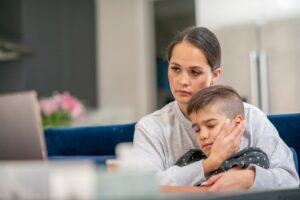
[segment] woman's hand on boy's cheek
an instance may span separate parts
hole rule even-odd
[[[215,164],[218,169],[222,163],[229,157],[233,154],[239,151],[240,146],[243,132],[244,130],[244,121],[242,121],[237,127],[234,123],[230,123],[229,121],[226,121],[221,129],[212,146],[210,155],[209,155],[208,159],[218,161],[220,162]]]

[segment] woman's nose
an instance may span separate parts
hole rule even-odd
[[[189,77],[187,73],[182,73],[179,79],[179,84],[182,86],[187,86],[188,85],[190,80],[189,81]]]

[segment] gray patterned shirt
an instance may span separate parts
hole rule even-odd
[[[269,161],[268,156],[261,149],[253,147],[247,147],[232,155],[226,160],[223,162],[219,169],[213,171],[206,177],[207,179],[214,175],[216,175],[220,173],[225,172],[234,167],[238,167],[242,169],[248,168],[251,164],[253,164],[259,166],[263,168],[268,169],[270,164]],[[175,164],[181,167],[183,167],[197,161],[207,158],[200,149],[191,149],[181,157],[179,159]],[[199,181],[199,182],[194,185],[199,186],[200,186],[203,181]]]

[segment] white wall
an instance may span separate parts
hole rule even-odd
[[[98,93],[99,109],[91,114],[88,119],[91,124],[104,124],[125,123],[135,121],[144,115],[153,111],[156,106],[155,66],[153,16],[152,0],[95,0],[97,17],[97,62],[98,70],[97,74],[98,80]]]
[[[300,9],[300,0],[195,0],[196,4],[196,11],[197,15],[196,20],[197,25],[205,26],[213,29],[221,26],[228,25],[245,24],[249,23],[262,24],[275,19],[281,19],[293,16],[299,15]]]
[[[268,114],[296,113],[300,111],[299,78],[298,78],[300,47],[299,37],[300,29],[300,0],[195,0],[196,4],[197,21],[197,25],[209,27],[215,32],[220,41],[222,49],[222,60],[223,74],[220,79],[219,83],[233,86],[242,96],[247,97],[250,103],[255,104]],[[255,60],[250,61],[249,56],[251,52],[259,53],[264,52],[266,56],[266,65],[260,65],[259,69],[268,69],[267,75],[262,77],[260,82],[265,84],[260,84],[256,81],[250,82],[251,79],[259,77],[249,73],[255,68]],[[261,102],[259,104],[259,97]]]

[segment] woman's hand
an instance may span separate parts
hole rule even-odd
[[[227,120],[222,127],[211,148],[210,154],[207,159],[203,160],[203,165],[204,171],[206,175],[213,171],[218,169],[222,164],[225,160],[233,154],[239,151],[240,146],[243,132],[244,130],[244,121],[237,125],[233,122],[231,122],[231,123]]]
[[[209,192],[224,191],[230,191],[243,190],[248,189],[253,185],[255,177],[255,170],[253,169],[248,169],[232,168],[226,172],[218,174],[214,176],[213,176],[201,185],[202,186],[210,186],[208,190]]]

